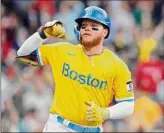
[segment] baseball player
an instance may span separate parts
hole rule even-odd
[[[44,128],[43,132],[103,132],[102,124],[105,120],[112,119],[120,119],[128,116],[133,113],[134,103],[133,84],[132,86],[131,74],[126,64],[111,51],[103,47],[103,40],[109,37],[110,29],[110,24],[111,26],[110,18],[104,10],[98,7],[90,6],[85,9],[79,18],[76,19],[77,25],[75,28],[75,34],[80,43],[81,44],[75,45],[68,42],[58,42],[58,43],[42,45],[46,38],[51,36],[63,39],[67,39],[66,33],[61,21],[55,20],[51,22],[47,22],[44,26],[40,27],[38,31],[29,37],[23,44],[17,52],[17,60],[36,66],[50,65],[52,69],[52,73],[56,84],[53,102],[50,111],[50,116]],[[115,105],[108,107],[114,98],[117,102]]]

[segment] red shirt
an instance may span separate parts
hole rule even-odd
[[[144,63],[139,64],[136,69],[135,74],[135,81],[136,89],[140,89],[141,90],[152,93],[156,93],[157,91],[157,87],[160,82],[164,79],[164,61],[160,60],[151,60],[151,61]]]

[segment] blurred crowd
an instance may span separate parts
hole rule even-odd
[[[105,131],[112,132],[143,132],[164,131],[164,51],[164,4],[163,0],[149,1],[140,1],[134,0],[130,1],[103,1],[81,0],[77,1],[67,0],[58,0],[54,1],[38,0],[23,1],[15,0],[2,0],[1,11],[1,93],[0,97],[1,101],[1,117],[0,128],[2,132],[36,132],[42,131],[44,125],[49,115],[48,110],[52,101],[55,84],[52,78],[51,72],[51,68],[47,67],[43,67],[37,68],[15,62],[16,52],[25,40],[31,35],[42,25],[51,20],[57,19],[63,22],[65,28],[70,42],[77,44],[73,29],[76,24],[74,21],[80,14],[83,9],[87,6],[98,6],[106,10],[110,17],[112,22],[111,24],[110,37],[104,41],[104,46],[115,52],[118,56],[126,62],[132,73],[135,95],[135,110],[133,115],[127,118],[120,120],[110,120],[105,122],[103,126]],[[50,38],[47,42],[53,42],[54,38]]]

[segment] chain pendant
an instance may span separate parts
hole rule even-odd
[[[89,56],[88,59],[91,61],[91,65],[94,66],[94,59],[93,61],[92,57]]]

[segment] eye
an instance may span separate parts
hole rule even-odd
[[[81,26],[82,29],[85,29],[86,28],[86,24],[84,22]]]
[[[98,31],[98,26],[96,24],[92,24],[92,30]]]
[[[98,27],[92,27],[92,30],[98,31]]]

